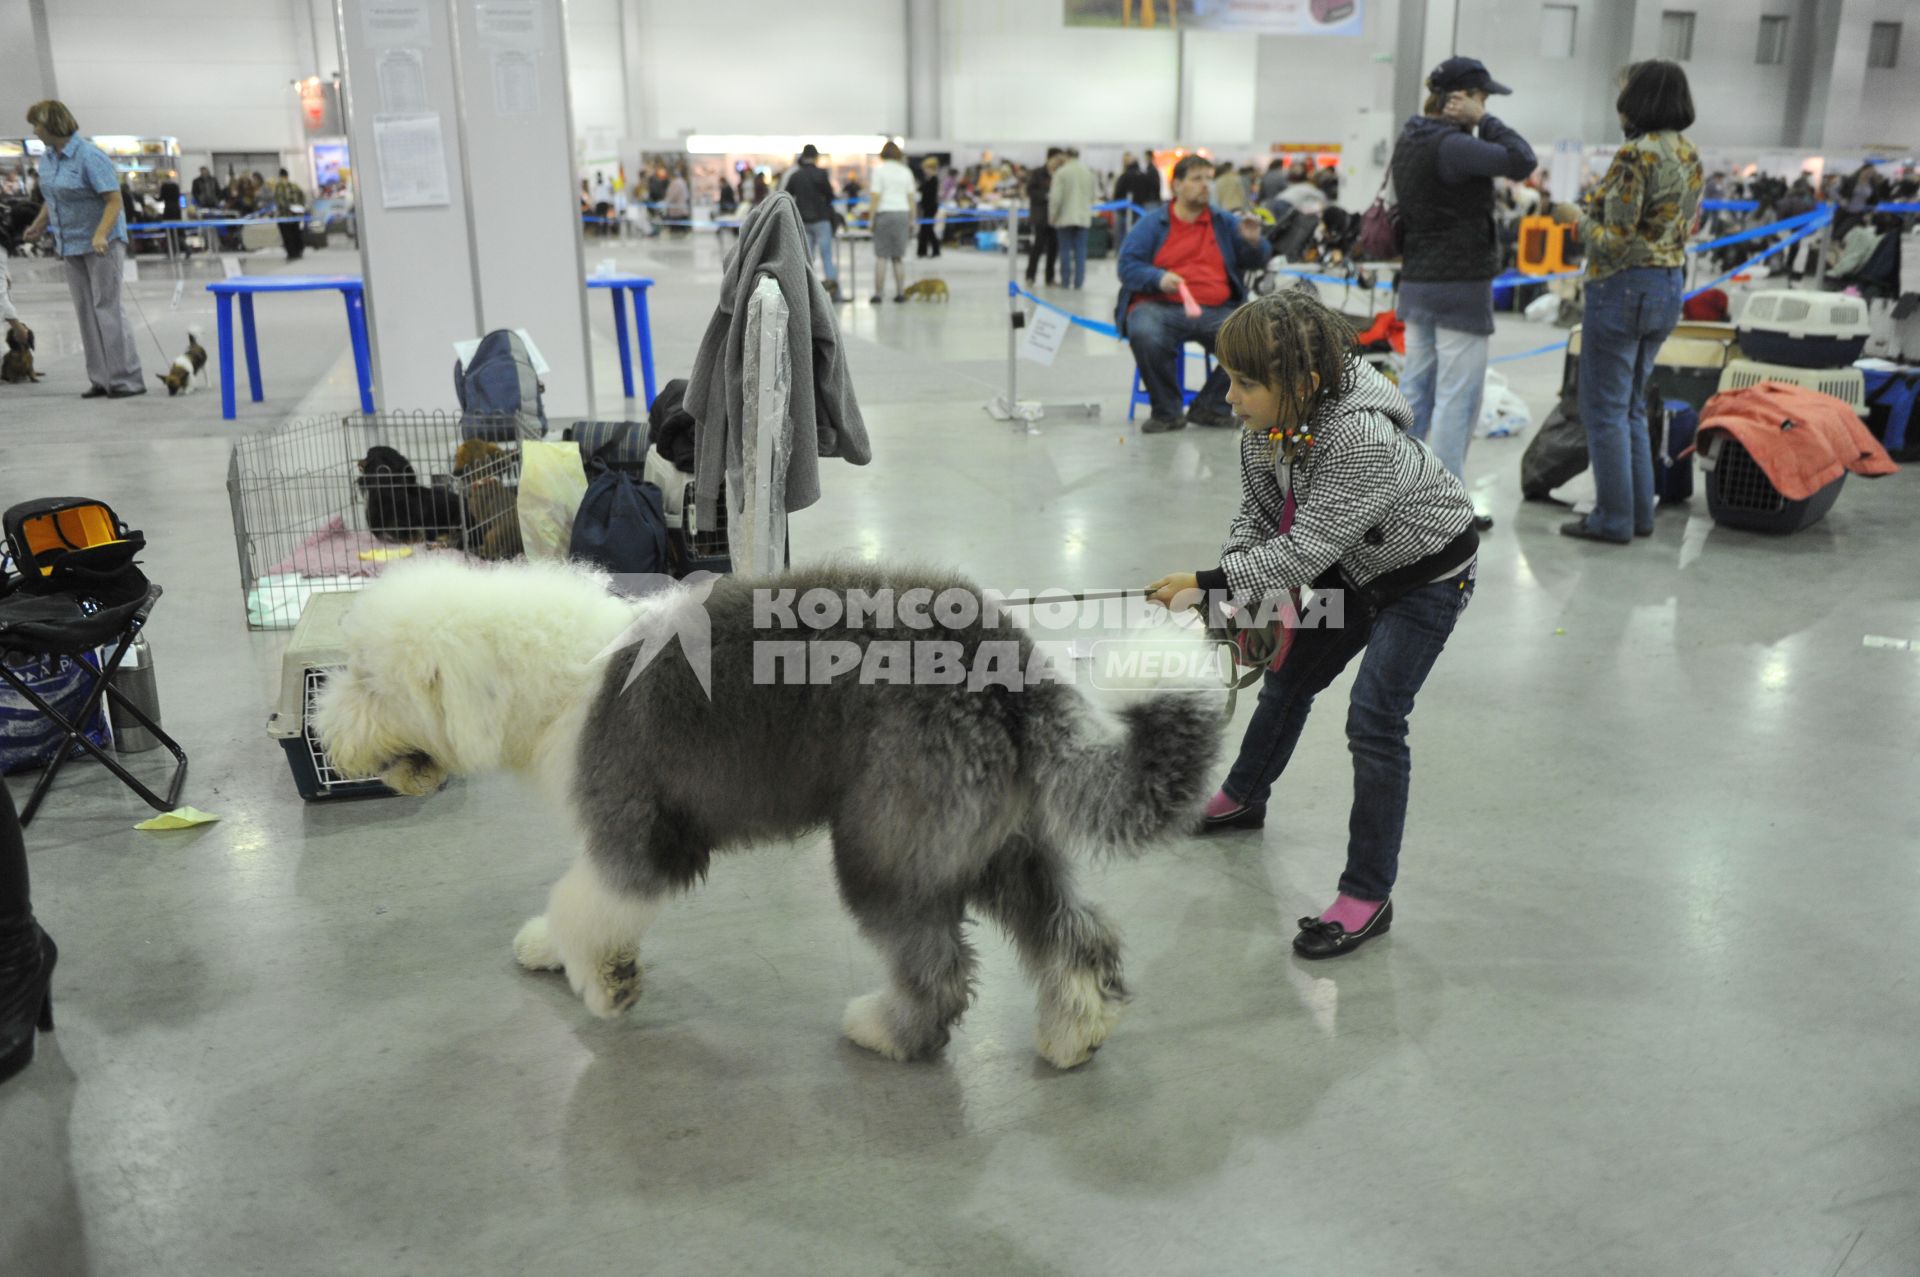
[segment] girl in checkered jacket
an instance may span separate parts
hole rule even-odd
[[[1205,811],[1205,832],[1262,827],[1268,798],[1297,744],[1314,699],[1357,656],[1362,656],[1346,720],[1355,778],[1347,860],[1335,900],[1320,916],[1300,919],[1294,950],[1306,959],[1337,956],[1388,930],[1410,781],[1407,723],[1415,698],[1473,593],[1478,542],[1468,493],[1426,446],[1407,435],[1412,415],[1395,385],[1354,355],[1351,325],[1307,292],[1286,289],[1237,309],[1218,333],[1216,354],[1232,380],[1228,401],[1239,424],[1242,498],[1216,566],[1163,577],[1148,588],[1163,607],[1224,598],[1239,614],[1271,622],[1276,646],[1236,762]]]

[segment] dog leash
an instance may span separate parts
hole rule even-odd
[[[173,360],[166,355],[164,346],[160,343],[156,333],[133,291],[123,286],[122,293],[127,299],[131,300],[165,365],[171,367]]]
[[[1240,650],[1232,638],[1216,633],[1201,605],[1191,609],[1202,620],[1203,630],[1210,641],[1226,650],[1230,672],[1226,680],[1227,702],[1225,717],[1230,721],[1236,709],[1238,694],[1258,681],[1265,672],[1265,664],[1254,662],[1241,673],[1235,668],[1244,664]],[[1146,599],[1153,593],[1145,588],[1097,590],[1066,594],[996,599],[999,606],[1026,607],[1054,604],[1098,602],[1114,600]]]

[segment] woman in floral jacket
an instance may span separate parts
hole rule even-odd
[[[1694,122],[1695,113],[1685,72],[1674,62],[1653,59],[1628,68],[1616,106],[1627,137],[1604,178],[1579,206],[1556,206],[1555,219],[1576,225],[1586,249],[1586,287],[1578,402],[1588,437],[1597,497],[1592,513],[1562,525],[1563,535],[1622,545],[1653,532],[1654,494],[1646,395],[1657,352],[1681,317],[1684,247],[1698,213],[1704,179],[1697,152],[1682,132]]]

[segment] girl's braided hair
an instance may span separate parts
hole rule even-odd
[[[1355,329],[1346,317],[1322,304],[1310,288],[1286,288],[1244,304],[1230,315],[1216,335],[1216,354],[1222,364],[1241,377],[1289,391],[1314,385],[1313,374],[1318,374],[1318,389],[1302,402],[1299,422],[1311,421],[1325,402],[1344,393],[1353,374],[1350,359],[1354,349]]]

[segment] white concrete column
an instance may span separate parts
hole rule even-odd
[[[940,0],[903,0],[906,7],[906,38],[907,113],[906,136],[913,138],[937,138],[945,136],[942,126],[942,61]]]
[[[0,4],[0,85],[7,86],[9,100],[15,102],[20,112],[35,101],[58,97],[46,19],[45,0],[26,0],[22,3]],[[24,129],[24,124],[13,123],[8,126],[16,131]]]

